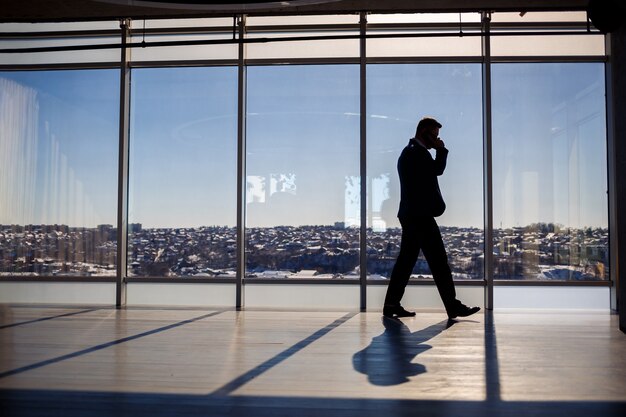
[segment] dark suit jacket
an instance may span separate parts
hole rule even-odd
[[[416,217],[436,217],[442,215],[446,207],[439,188],[437,177],[444,172],[446,165],[448,150],[444,148],[437,150],[435,159],[433,159],[429,151],[415,140],[411,139],[400,155],[397,166],[400,179],[401,191],[401,197],[398,217],[402,220],[410,220]]]

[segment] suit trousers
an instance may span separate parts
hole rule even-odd
[[[385,301],[385,306],[398,306],[404,294],[406,286],[421,250],[428,264],[437,288],[444,305],[448,310],[454,306],[456,298],[455,288],[445,249],[439,228],[433,217],[417,217],[409,219],[400,219],[402,231],[400,251],[392,272],[388,286]]]

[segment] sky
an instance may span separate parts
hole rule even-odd
[[[537,221],[558,223],[570,227],[606,227],[608,223],[605,95],[604,97],[604,65],[590,63],[585,64],[498,64],[493,66],[492,75],[493,79],[494,191],[494,226],[522,225]]]
[[[492,68],[494,227],[522,226],[539,221],[575,226],[607,226],[605,120],[603,63],[553,64],[494,64]],[[119,97],[119,74],[117,70],[83,70],[79,71],[0,72],[0,170],[0,224],[56,223],[92,227],[101,223],[116,224]],[[359,191],[359,68],[355,65],[296,65],[288,66],[252,66],[247,69],[246,217],[249,227],[287,225],[358,224]],[[151,227],[234,226],[236,222],[237,72],[233,67],[133,69],[131,87],[129,221]],[[414,133],[417,120],[428,114],[443,123],[440,135],[450,150],[447,169],[439,181],[448,209],[438,222],[447,226],[483,227],[483,153],[481,69],[480,64],[372,64],[367,67],[367,108],[368,224],[379,230],[399,225],[395,217],[399,199],[396,165],[398,155]]]
[[[62,224],[91,227],[105,223],[114,224],[117,207],[117,171],[119,103],[119,70],[84,70],[80,71],[28,71],[0,72],[0,164],[2,171],[0,182],[0,224]]]

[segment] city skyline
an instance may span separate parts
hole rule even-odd
[[[608,229],[565,229],[549,224],[537,224],[522,228],[494,230],[493,261],[495,279],[582,280],[606,279],[608,271]],[[360,230],[339,223],[333,226],[288,226],[265,228],[250,228],[246,230],[246,278],[288,278],[355,279],[360,273]],[[0,275],[38,275],[109,276],[115,273],[117,255],[117,230],[110,224],[91,229],[52,225],[0,226]],[[146,229],[139,224],[131,224],[128,237],[128,275],[133,276],[204,277],[234,277],[237,270],[237,232],[235,227],[218,227]],[[483,278],[484,258],[483,230],[478,228],[463,228],[442,226],[442,235],[448,251],[450,265],[454,276],[463,279],[479,279]],[[392,228],[382,233],[367,232],[366,266],[369,279],[387,279],[399,252],[401,233],[400,228]],[[430,277],[430,271],[425,260],[421,257],[413,271],[416,278]]]

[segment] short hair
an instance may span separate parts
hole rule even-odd
[[[431,117],[423,117],[418,123],[416,130],[416,135],[422,130],[435,127],[440,128],[442,128],[442,125],[435,119]]]

